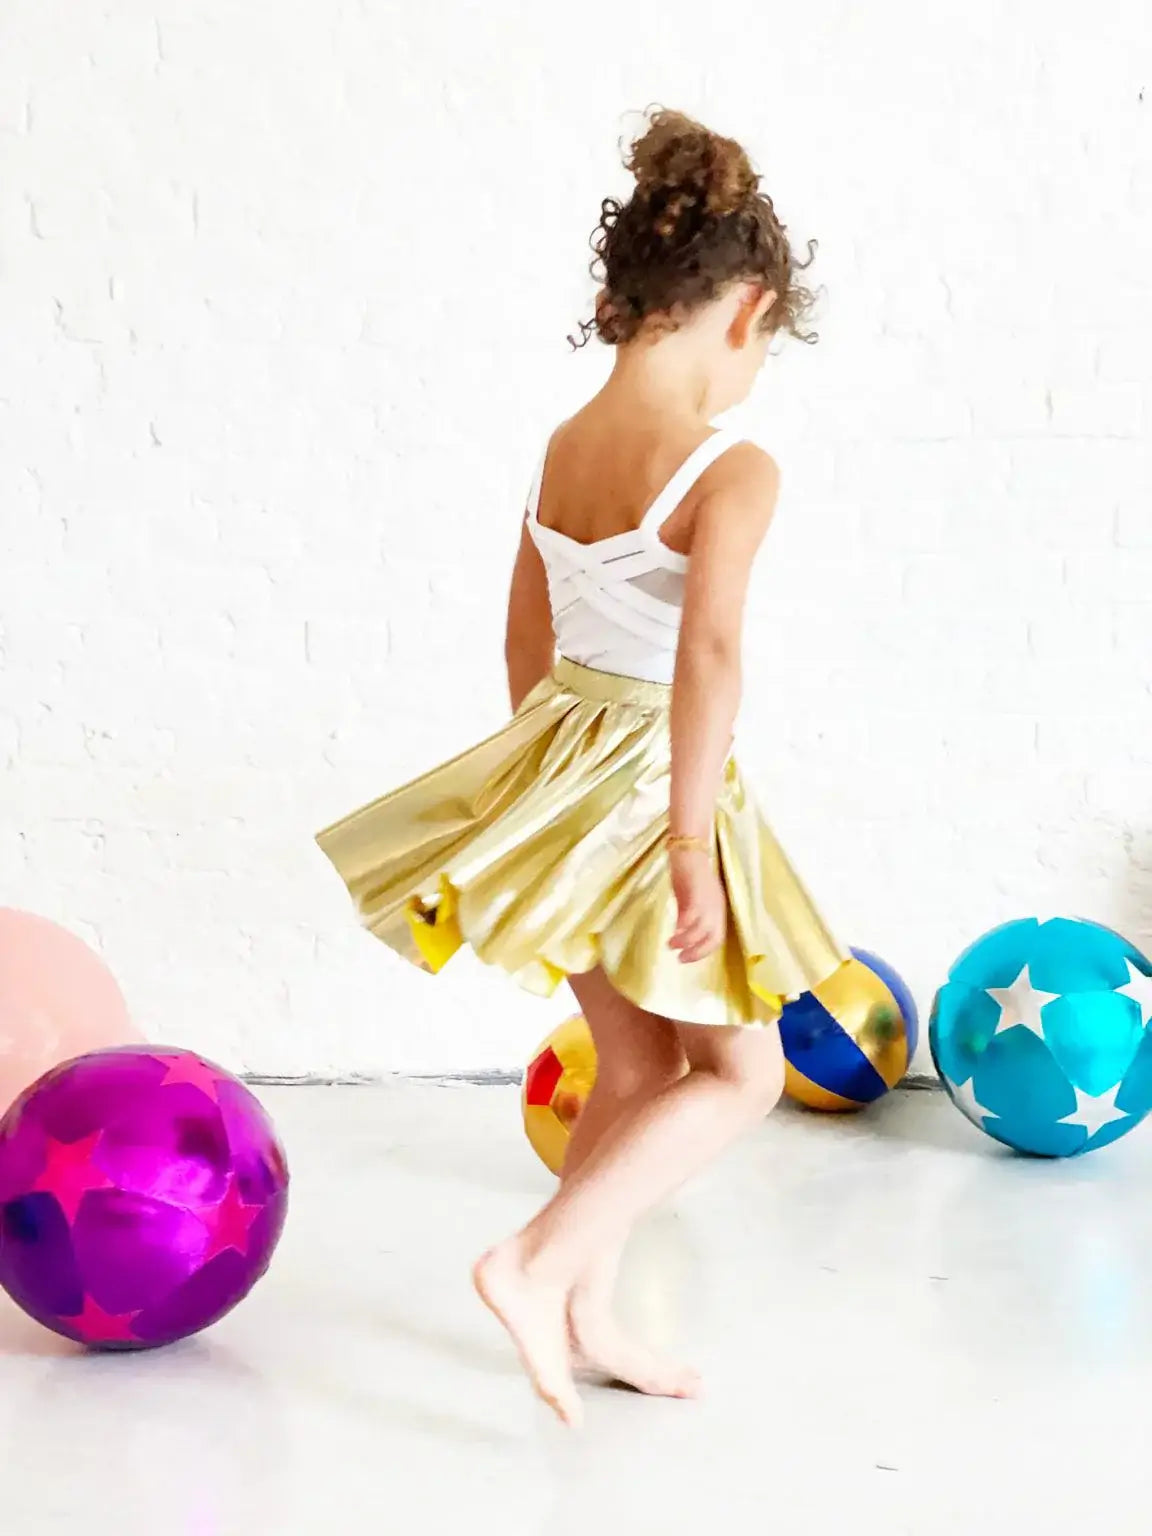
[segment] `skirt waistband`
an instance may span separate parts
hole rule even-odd
[[[640,708],[667,710],[671,705],[672,685],[648,681],[587,667],[560,656],[553,670],[553,677],[559,686],[584,698],[599,702],[630,704]]]

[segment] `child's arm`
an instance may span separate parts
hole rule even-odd
[[[752,561],[772,519],[778,488],[778,471],[772,458],[751,444],[743,444],[727,453],[715,466],[716,486],[707,489],[694,521],[671,709],[672,772],[669,828],[674,835],[711,844],[717,795],[740,700],[742,623]],[[702,958],[722,942],[724,909],[710,862],[691,846],[672,850],[673,875],[681,918],[674,944],[685,960]]]
[[[513,572],[506,623],[505,652],[509,690],[513,711],[552,668],[555,656],[555,644],[546,572],[540,555],[525,523]]]

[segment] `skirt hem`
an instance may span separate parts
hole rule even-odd
[[[382,935],[377,935],[391,950],[433,976],[440,973],[463,947],[470,949],[480,963],[503,972],[522,989],[538,996],[549,997],[573,975],[583,975],[600,967],[615,991],[635,1006],[679,1023],[718,1027],[713,1018],[697,1019],[683,1016],[688,1010],[682,1007],[673,1014],[662,1012],[642,988],[629,986],[623,972],[606,965],[595,934],[590,938],[598,953],[593,964],[580,971],[569,971],[538,955],[530,967],[515,970],[497,955],[487,955],[462,928],[459,917],[460,894],[446,877],[442,877],[440,898],[430,905],[412,897],[404,910],[414,955],[407,947],[401,948]],[[785,1006],[802,994],[767,993],[756,987],[752,974],[761,957],[748,957],[748,984],[763,1012],[759,1016],[730,1020],[732,1027],[761,1028],[776,1025]]]

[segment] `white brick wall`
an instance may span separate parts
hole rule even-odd
[[[601,196],[622,186],[613,151],[621,111],[659,98],[748,139],[796,235],[822,238],[823,342],[780,357],[745,418],[784,464],[785,500],[756,591],[744,750],[778,828],[842,931],[903,967],[925,1004],[952,954],[984,927],[1010,915],[1057,907],[1099,917],[1152,947],[1152,363],[1152,30],[1144,1],[872,4],[588,0],[573,18],[535,0],[415,7],[386,0],[123,0],[104,6],[8,0],[0,57],[0,768],[0,899],[55,915],[100,942],[146,1028],[250,1069],[289,1073],[515,1065],[554,1015],[467,963],[434,985],[353,929],[342,893],[309,842],[314,828],[483,731],[501,717],[500,610],[521,497],[544,432],[602,376],[603,349],[570,358],[563,338],[589,306],[585,243]]]

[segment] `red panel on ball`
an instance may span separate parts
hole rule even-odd
[[[549,1046],[537,1056],[527,1069],[525,1080],[525,1104],[532,1106],[547,1107],[550,1103],[563,1072],[563,1066],[553,1049]]]

